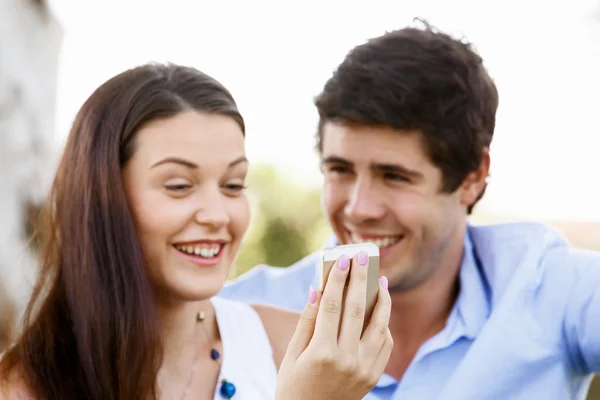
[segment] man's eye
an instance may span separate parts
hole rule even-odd
[[[337,174],[344,174],[349,172],[349,168],[344,166],[332,166],[327,168],[327,172]]]
[[[409,181],[404,176],[392,173],[386,173],[385,172],[384,177],[386,180],[397,181]]]

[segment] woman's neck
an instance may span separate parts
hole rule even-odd
[[[197,302],[160,302],[158,306],[163,352],[162,362],[158,377],[159,387],[172,386],[184,386],[186,384],[176,385],[175,382],[186,382],[198,354],[209,354],[210,349],[218,338],[218,331],[213,307],[209,299]],[[204,312],[205,317],[202,325],[197,319],[199,312]]]

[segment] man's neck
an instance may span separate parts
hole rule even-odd
[[[463,243],[461,238],[460,245],[452,246],[444,257],[444,262],[433,275],[417,287],[406,291],[391,293],[392,303],[392,310],[389,327],[394,341],[394,349],[387,368],[385,372],[399,380],[423,343],[438,333],[445,327],[447,320],[456,300],[459,290],[459,273],[462,262],[463,252]]]

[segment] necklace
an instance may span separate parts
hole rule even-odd
[[[191,369],[189,375],[186,387],[182,395],[181,400],[184,400],[188,393],[191,385],[192,379],[197,368],[198,356],[198,341],[196,341],[196,344],[194,353],[194,357]],[[197,329],[197,323],[196,325],[196,331]]]
[[[236,389],[235,385],[225,379],[222,379],[219,391],[222,398],[227,399],[233,399]],[[181,399],[184,400],[189,392],[192,380],[197,367],[198,357],[197,344],[193,363],[190,372],[187,384]],[[198,312],[196,319],[196,326],[201,325],[206,337],[207,343],[211,342],[209,334],[204,323],[206,316],[205,312]],[[216,362],[221,362],[221,356],[219,352],[216,348],[212,347],[210,351],[210,358]]]
[[[234,384],[223,378],[221,381],[221,385],[219,391],[222,398],[227,399],[232,399],[236,392],[236,388]],[[204,312],[199,312],[197,315],[197,322],[200,322],[207,340],[210,344],[210,337],[206,328],[204,322],[206,315]],[[221,363],[221,356],[218,350],[213,347],[210,351],[210,355],[211,359],[217,362]]]

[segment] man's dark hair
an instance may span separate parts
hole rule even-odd
[[[320,118],[317,136],[317,150],[322,152],[323,128],[326,122],[332,121],[372,126],[387,126],[400,130],[415,130],[421,133],[425,149],[434,165],[441,169],[443,178],[442,191],[448,193],[455,191],[461,184],[469,173],[477,169],[482,161],[483,149],[490,146],[495,126],[495,116],[498,105],[498,93],[495,85],[483,65],[482,59],[466,41],[456,39],[433,28],[424,21],[425,29],[411,27],[386,33],[352,49],[325,85],[323,91],[314,99]],[[466,210],[471,213],[474,204]],[[475,203],[483,196],[484,189]]]

